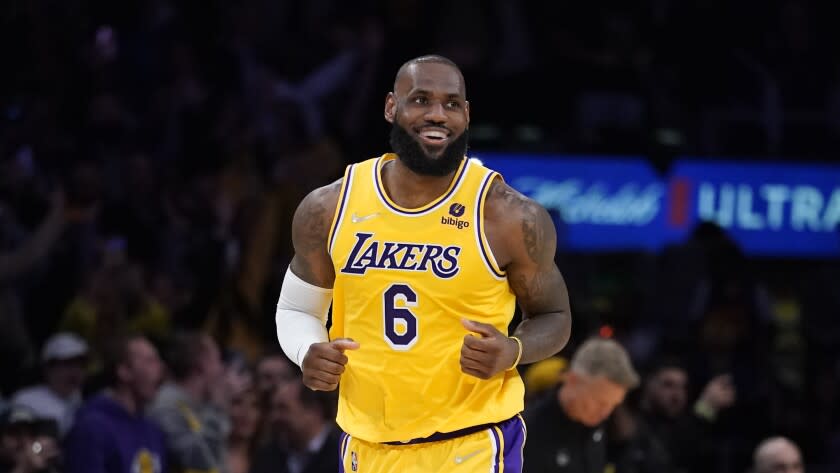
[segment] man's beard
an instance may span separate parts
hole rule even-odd
[[[394,122],[390,134],[390,145],[399,158],[409,169],[417,174],[432,176],[445,176],[456,170],[464,157],[468,146],[468,134],[467,129],[446,147],[438,158],[430,157],[425,151],[422,145],[401,126]]]

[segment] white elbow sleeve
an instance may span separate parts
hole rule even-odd
[[[275,320],[278,340],[285,354],[295,363],[300,366],[308,349],[313,343],[324,342],[330,340],[325,326],[332,299],[333,290],[315,286],[304,281],[295,275],[291,270],[287,268],[277,307]]]

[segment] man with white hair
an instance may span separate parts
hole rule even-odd
[[[800,451],[796,444],[784,437],[772,437],[762,441],[755,450],[753,464],[753,473],[804,473],[804,468]]]
[[[603,424],[617,406],[622,403],[628,391],[638,386],[640,380],[627,352],[619,343],[611,339],[594,337],[585,341],[575,352],[571,360],[570,367],[560,387],[548,392],[548,396],[536,400],[524,413],[529,436],[524,448],[524,463],[530,472],[585,473],[603,473],[607,467],[607,441]]]

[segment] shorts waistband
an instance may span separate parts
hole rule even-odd
[[[385,445],[411,445],[448,440],[472,434],[504,423],[516,417],[515,415],[514,417],[495,423],[487,423],[468,427],[454,431],[442,433],[441,432],[437,432],[427,437],[413,439],[406,441],[401,441],[381,442]]]

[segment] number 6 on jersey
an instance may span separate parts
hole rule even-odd
[[[399,351],[405,351],[409,349],[417,342],[418,334],[417,317],[407,307],[416,307],[418,297],[412,288],[406,284],[400,283],[394,283],[383,293],[384,323],[384,337],[392,349]],[[397,307],[397,301],[401,301],[403,306]]]

